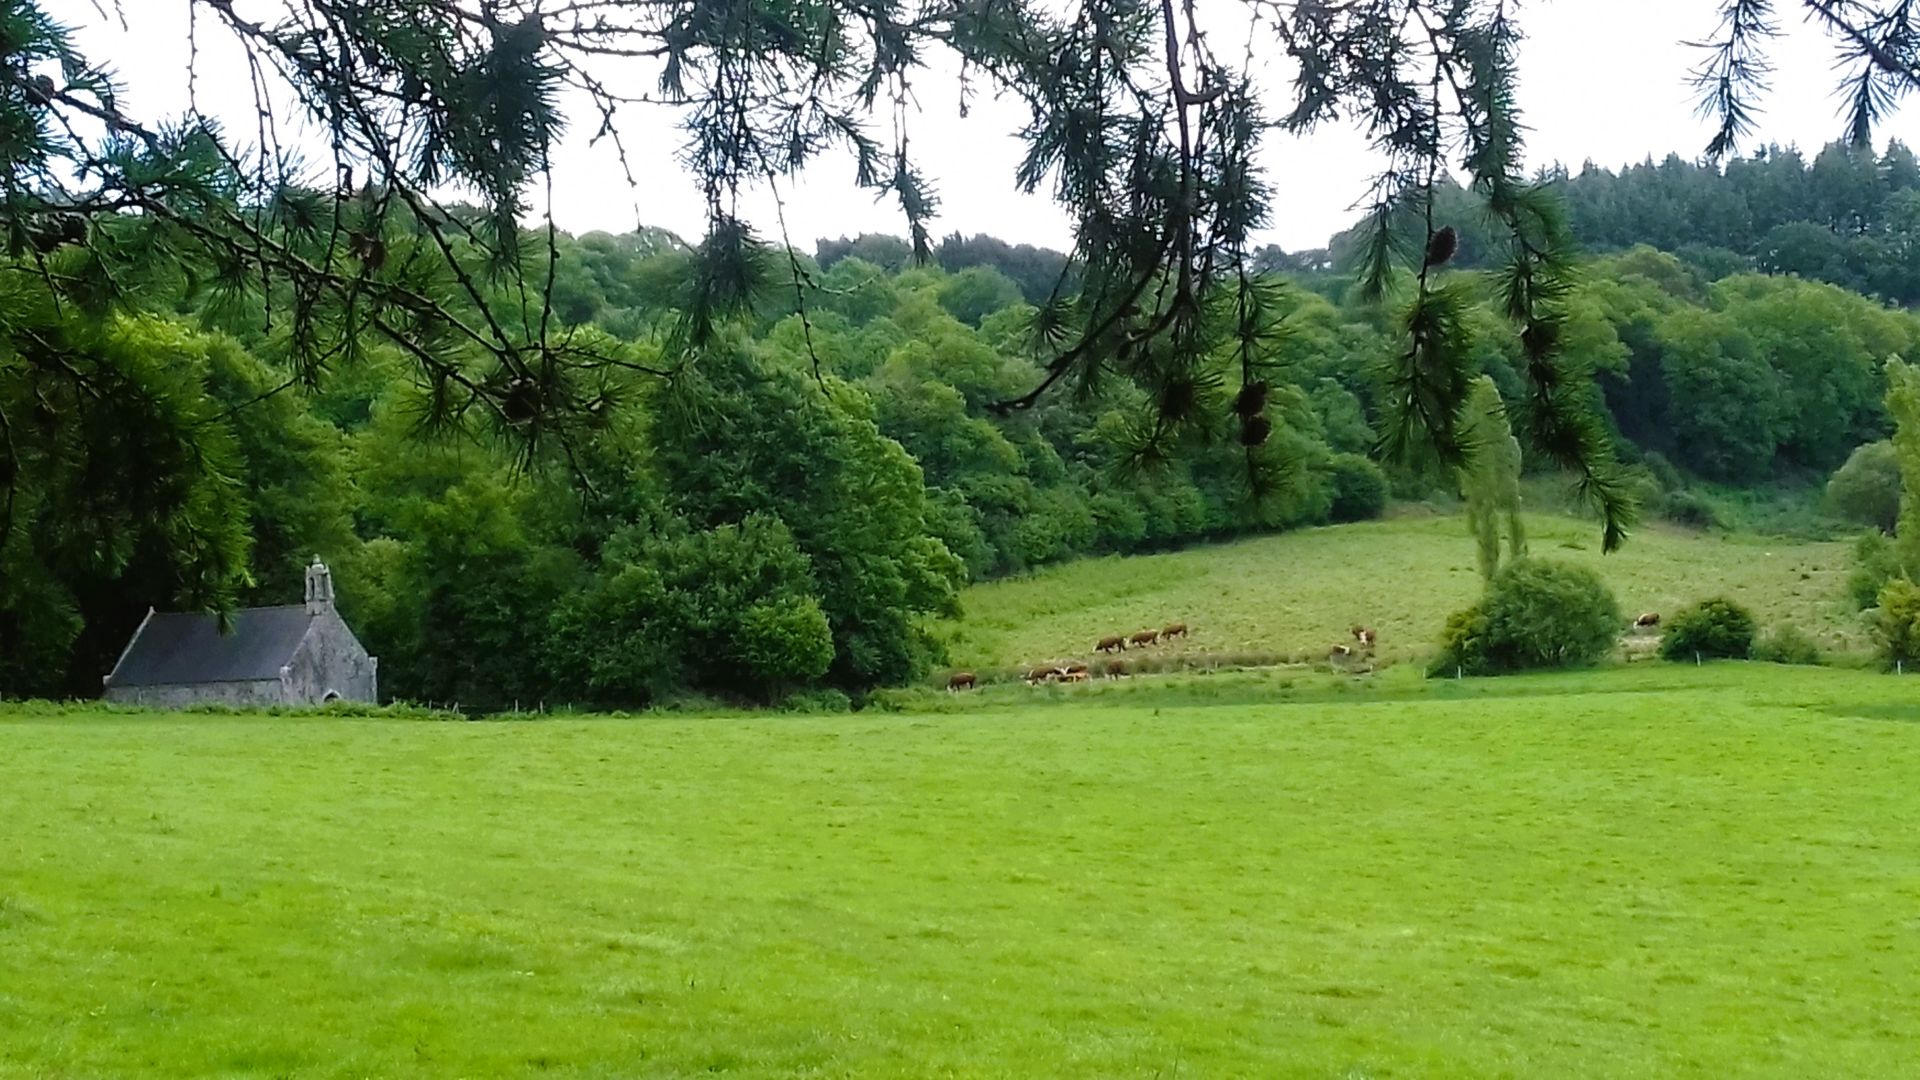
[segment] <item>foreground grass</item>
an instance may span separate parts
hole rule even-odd
[[[1184,620],[1194,627],[1190,640],[1150,651],[1155,659],[1243,655],[1253,659],[1324,655],[1356,622],[1378,628],[1383,659],[1402,660],[1429,653],[1448,614],[1471,603],[1482,588],[1463,521],[1455,516],[1410,518],[1315,529],[1153,556],[1083,560],[1028,576],[969,588],[963,596],[964,617],[939,627],[956,667],[996,673],[1053,659],[1086,658],[1100,637]],[[1865,648],[1863,624],[1844,601],[1844,583],[1852,564],[1849,544],[1707,534],[1656,526],[1643,528],[1620,553],[1600,555],[1596,525],[1572,518],[1537,515],[1528,519],[1532,554],[1589,565],[1601,573],[1628,612],[1669,611],[1710,596],[1727,595],[1752,608],[1763,626],[1794,624],[1837,653]]]
[[[1402,686],[1326,700],[1179,708],[1141,689],[1108,704],[992,706],[971,714],[440,724],[380,720],[0,713],[0,1076],[734,1075],[763,1076],[1556,1076],[1901,1075],[1920,1052],[1920,833],[1920,711],[1899,679],[1818,670],[1652,667],[1565,677]]]

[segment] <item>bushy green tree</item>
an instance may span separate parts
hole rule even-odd
[[[1904,577],[1889,581],[1881,590],[1873,623],[1883,659],[1890,665],[1908,666],[1920,662],[1920,585]]]
[[[1858,447],[1826,485],[1826,502],[1831,511],[1849,522],[1871,527],[1889,535],[1894,532],[1898,521],[1903,487],[1898,456],[1891,440],[1882,440]]]
[[[1384,473],[1377,464],[1362,456],[1354,454],[1335,454],[1328,461],[1331,492],[1331,501],[1328,511],[1329,520],[1338,523],[1372,520],[1381,516],[1388,502],[1388,484]]]
[[[1616,645],[1622,622],[1617,602],[1597,574],[1583,567],[1533,558],[1524,558],[1508,563],[1490,580],[1486,593],[1476,606],[1450,616],[1442,635],[1442,652],[1433,665],[1436,673],[1494,674],[1532,669],[1575,666],[1601,659]]]
[[[482,474],[452,486],[422,512],[404,543],[394,574],[383,583],[397,602],[387,609],[387,620],[370,622],[366,645],[382,657],[382,690],[395,697],[446,702],[483,710],[535,705],[558,696],[577,701],[575,688],[557,685],[548,677],[549,614],[577,582],[581,570],[575,553],[543,539],[550,522],[538,511],[539,501],[531,490],[509,485],[507,476]]]
[[[831,673],[835,680],[856,687],[904,680],[925,667],[932,657],[919,617],[952,610],[963,566],[927,529],[927,497],[921,470],[899,444],[880,433],[869,398],[856,388],[831,380],[819,385],[805,372],[759,358],[744,344],[731,343],[655,399],[656,419],[648,433],[670,507],[698,529],[739,523],[757,515],[780,520],[810,563],[836,650]]]
[[[1754,640],[1752,658],[1764,662],[1787,665],[1813,666],[1821,664],[1823,660],[1819,647],[1813,639],[1795,625],[1785,624],[1769,629]]]
[[[290,385],[289,377],[224,337],[212,337],[207,344],[207,394],[220,405],[234,432],[240,465],[238,479],[244,488],[251,541],[249,580],[238,595],[241,601],[258,604],[289,603],[302,597],[304,567],[317,554],[333,565],[349,560],[357,543],[353,519],[356,495],[352,488],[346,437],[332,424],[316,414],[313,400]]]
[[[1896,550],[1900,567],[1908,574],[1920,573],[1920,370],[1895,357],[1886,364],[1887,391],[1886,406],[1896,425],[1891,439],[1897,459],[1903,486],[1897,530]]]
[[[1756,625],[1750,611],[1725,598],[1714,598],[1699,602],[1672,615],[1664,626],[1660,650],[1663,657],[1670,660],[1724,659],[1746,659],[1752,654]]]
[[[230,411],[208,391],[219,358],[227,360],[231,344],[157,316],[80,318],[31,273],[0,274],[0,279],[0,517],[0,695],[98,693],[99,680],[149,606],[170,610],[226,610],[244,589],[251,545],[247,469]]]
[[[624,706],[643,705],[688,689],[768,700],[824,676],[835,655],[832,633],[817,598],[810,565],[780,520],[751,514],[739,524],[667,536],[624,530],[608,543],[593,581],[558,605],[552,617],[549,663],[560,681],[574,684],[596,703]]]
[[[999,271],[988,267],[972,267],[953,274],[939,286],[938,294],[941,305],[958,320],[970,326],[978,327],[987,315],[1022,302],[1023,298],[1019,287]]]
[[[1777,375],[1750,334],[1737,319],[1714,311],[1689,307],[1673,311],[1658,328],[1667,400],[1683,404],[1669,414],[1676,455],[1684,464],[1711,478],[1750,482],[1768,475],[1785,437],[1787,416]]]
[[[1864,610],[1875,606],[1882,590],[1889,582],[1903,575],[1899,549],[1893,541],[1881,533],[1873,532],[1862,536],[1856,541],[1853,551],[1853,567],[1847,580],[1847,594],[1857,608]]]

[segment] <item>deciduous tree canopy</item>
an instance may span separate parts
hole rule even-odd
[[[92,309],[139,302],[138,277],[157,274],[277,313],[295,372],[311,380],[382,337],[410,355],[437,417],[473,409],[530,440],[568,441],[605,400],[607,371],[639,366],[622,348],[585,348],[555,325],[553,245],[527,244],[519,228],[563,124],[592,125],[631,170],[619,133],[622,108],[645,100],[680,107],[687,137],[680,156],[707,192],[710,224],[676,309],[673,361],[696,354],[783,272],[805,299],[799,259],[770,257],[736,207],[743,188],[777,184],[829,150],[852,152],[858,182],[898,201],[916,258],[931,258],[937,182],[914,163],[907,106],[911,84],[956,57],[966,78],[1027,105],[1026,156],[1013,182],[1053,195],[1074,223],[1075,251],[1032,320],[1040,379],[999,405],[1027,408],[1052,385],[1129,378],[1155,398],[1160,420],[1139,433],[1144,458],[1235,415],[1246,444],[1258,447],[1267,418],[1233,412],[1206,358],[1236,354],[1242,388],[1263,382],[1254,346],[1275,328],[1252,254],[1272,196],[1253,155],[1270,127],[1302,132],[1340,116],[1360,120],[1382,153],[1361,246],[1366,289],[1385,296],[1399,267],[1413,273],[1387,448],[1456,459],[1466,380],[1458,377],[1457,294],[1430,288],[1436,183],[1454,160],[1495,222],[1503,314],[1523,327],[1525,393],[1511,394],[1524,442],[1578,475],[1617,544],[1633,511],[1579,371],[1561,357],[1568,266],[1563,213],[1523,171],[1513,68],[1524,25],[1500,0],[1365,0],[1350,4],[1084,0],[1065,5],[746,0],[721,6],[672,0],[293,0],[263,15],[226,0],[194,0],[196,34],[228,34],[247,51],[262,123],[243,137],[195,117],[154,118],[117,94],[106,68],[78,54],[43,0],[0,0],[7,181],[0,204],[14,256],[75,245],[84,255],[57,287]],[[1910,3],[1791,3],[1838,38],[1854,145],[1920,80],[1920,13]],[[1776,13],[1773,0],[1723,0],[1725,23],[1694,75],[1720,125],[1708,151],[1725,156],[1750,132]],[[298,121],[325,135],[325,169],[279,136]],[[1292,84],[1262,83],[1249,59],[1265,49],[1287,55]],[[1038,280],[1023,274],[1018,287],[1037,302]],[[486,284],[510,280],[505,304]]]

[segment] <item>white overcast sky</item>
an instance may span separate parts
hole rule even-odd
[[[1521,106],[1529,128],[1529,164],[1597,162],[1610,168],[1674,152],[1693,159],[1709,139],[1710,124],[1696,115],[1686,75],[1699,56],[1683,44],[1714,32],[1716,0],[1535,0],[1522,11]],[[913,155],[935,184],[942,203],[934,234],[986,232],[1010,241],[1066,248],[1071,240],[1067,217],[1045,197],[1019,195],[1011,181],[1021,148],[1013,136],[1025,114],[1013,103],[977,99],[967,118],[959,117],[957,86],[924,75],[917,86],[920,111],[910,118]],[[659,109],[622,118],[639,187],[630,187],[610,149],[585,145],[594,124],[581,113],[555,159],[555,218],[563,229],[626,231],[643,224],[667,227],[692,240],[704,232],[704,199],[673,157],[680,138],[670,113]],[[1266,238],[1291,250],[1319,246],[1346,224],[1378,163],[1363,137],[1347,127],[1330,127],[1299,139],[1272,135],[1262,157],[1274,190],[1274,216]],[[188,0],[122,0],[126,27],[94,15],[94,0],[50,0],[52,12],[78,27],[83,51],[117,71],[124,89],[123,107],[146,118],[181,114],[188,104]],[[1784,36],[1774,44],[1776,72],[1761,121],[1760,139],[1812,150],[1842,131],[1831,42],[1799,19],[1795,0],[1782,3]],[[905,234],[898,208],[852,187],[850,160],[822,159],[786,195],[787,232],[797,247],[811,251],[813,239],[872,231]],[[203,20],[196,95],[200,108],[247,132],[254,128],[246,69]],[[1919,103],[1887,123],[1879,135],[1920,144]],[[745,210],[764,235],[778,235],[773,202],[759,196]],[[1269,112],[1285,112],[1286,103],[1276,98]],[[1269,77],[1266,84],[1284,89],[1284,79]],[[258,10],[268,0],[237,5]]]

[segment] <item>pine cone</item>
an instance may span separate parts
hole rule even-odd
[[[1167,419],[1175,421],[1185,420],[1192,415],[1198,396],[1198,389],[1193,380],[1184,376],[1177,376],[1170,379],[1162,386],[1160,394],[1160,410]]]
[[[1522,342],[1527,355],[1536,358],[1543,357],[1550,353],[1558,342],[1559,336],[1559,326],[1556,322],[1539,321],[1528,324],[1522,332]]]
[[[531,378],[522,377],[511,380],[501,400],[501,411],[504,418],[509,424],[518,425],[531,421],[540,411],[540,391],[538,385]]]
[[[1234,403],[1234,412],[1242,418],[1250,418],[1260,415],[1266,407],[1269,388],[1265,382],[1258,381],[1245,384],[1240,391]]]
[[[1441,266],[1449,261],[1458,250],[1458,234],[1452,226],[1445,226],[1433,234],[1428,245],[1425,258],[1425,266],[1429,268]]]

